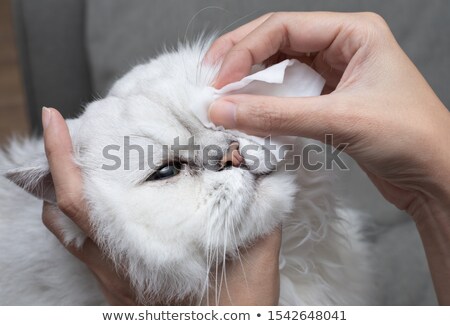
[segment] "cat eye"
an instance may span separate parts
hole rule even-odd
[[[182,168],[182,163],[178,162],[171,162],[161,167],[147,178],[146,181],[153,181],[167,179],[175,176],[179,174],[179,173]]]

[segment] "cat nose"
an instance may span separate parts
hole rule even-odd
[[[239,143],[235,141],[231,143],[230,144],[225,154],[221,160],[220,165],[221,163],[221,170],[227,167],[234,166],[234,167],[238,167],[245,161],[239,152]]]

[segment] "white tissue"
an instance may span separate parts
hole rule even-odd
[[[191,109],[198,118],[207,128],[218,129],[208,118],[208,108],[213,101],[223,96],[234,94],[242,94],[261,95],[283,97],[302,97],[317,96],[321,94],[325,81],[319,74],[307,65],[300,62],[294,59],[288,59],[244,78],[239,81],[229,84],[218,90],[211,87],[206,87],[198,99],[194,101]],[[270,150],[278,162],[284,158],[284,152],[280,151],[280,147],[285,144],[292,144],[292,137],[271,137],[271,143],[276,145],[276,149]],[[246,135],[246,137],[263,146],[264,146],[264,138]],[[237,131],[231,131],[241,136],[244,133]]]

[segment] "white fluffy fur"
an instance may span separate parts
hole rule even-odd
[[[280,304],[300,305],[399,304],[430,303],[433,299],[418,302],[419,290],[409,292],[414,294],[406,297],[404,285],[394,292],[392,284],[402,281],[412,288],[422,279],[422,286],[431,287],[426,267],[411,273],[401,265],[401,260],[426,265],[413,227],[400,233],[403,241],[383,241],[386,250],[364,232],[372,222],[348,206],[338,203],[330,185],[333,179],[328,171],[309,172],[303,169],[289,174],[279,167],[277,171],[257,178],[258,173],[236,168],[216,172],[207,170],[193,171],[188,168],[172,179],[144,182],[151,171],[147,164],[140,171],[136,151],[132,151],[130,169],[104,170],[101,164],[112,164],[101,154],[105,145],[116,144],[123,148],[124,136],[130,136],[131,144],[154,145],[153,156],[161,161],[161,145],[172,144],[175,137],[180,137],[180,144],[186,144],[191,135],[203,147],[213,144],[225,149],[231,140],[248,143],[247,139],[226,132],[206,129],[187,109],[195,96],[213,80],[218,68],[199,65],[207,44],[199,42],[191,46],[183,46],[135,68],[116,83],[106,98],[90,104],[83,115],[75,120],[68,121],[74,146],[75,158],[83,171],[86,198],[91,207],[91,220],[97,240],[110,258],[120,267],[125,267],[141,299],[151,298],[160,302],[189,296],[194,304],[199,302],[215,284],[213,279],[225,257],[239,260],[238,248],[250,245],[255,239],[272,231],[279,223],[283,222],[283,242],[280,262],[281,282]],[[72,305],[105,304],[94,279],[82,264],[69,255],[41,223],[41,202],[8,180],[0,179],[0,304]],[[41,140],[30,139],[23,142],[13,141],[8,151],[0,155],[0,169],[12,181],[41,198],[54,201],[53,189],[42,182],[49,174]],[[85,236],[61,213],[59,222],[67,243],[74,241],[81,246]],[[389,246],[400,246],[406,242],[411,246],[393,256]],[[202,156],[190,158],[194,164],[201,164]],[[384,264],[383,254],[389,256],[390,265]],[[395,235],[396,225],[389,230]],[[123,159],[124,152],[116,152]]]

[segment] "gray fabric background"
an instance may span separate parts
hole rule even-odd
[[[14,20],[25,86],[29,116],[33,129],[39,131],[41,127],[41,109],[43,105],[58,107],[65,117],[73,116],[80,111],[82,105],[92,100],[89,71],[84,39],[85,29],[85,4],[83,0],[13,0]]]

